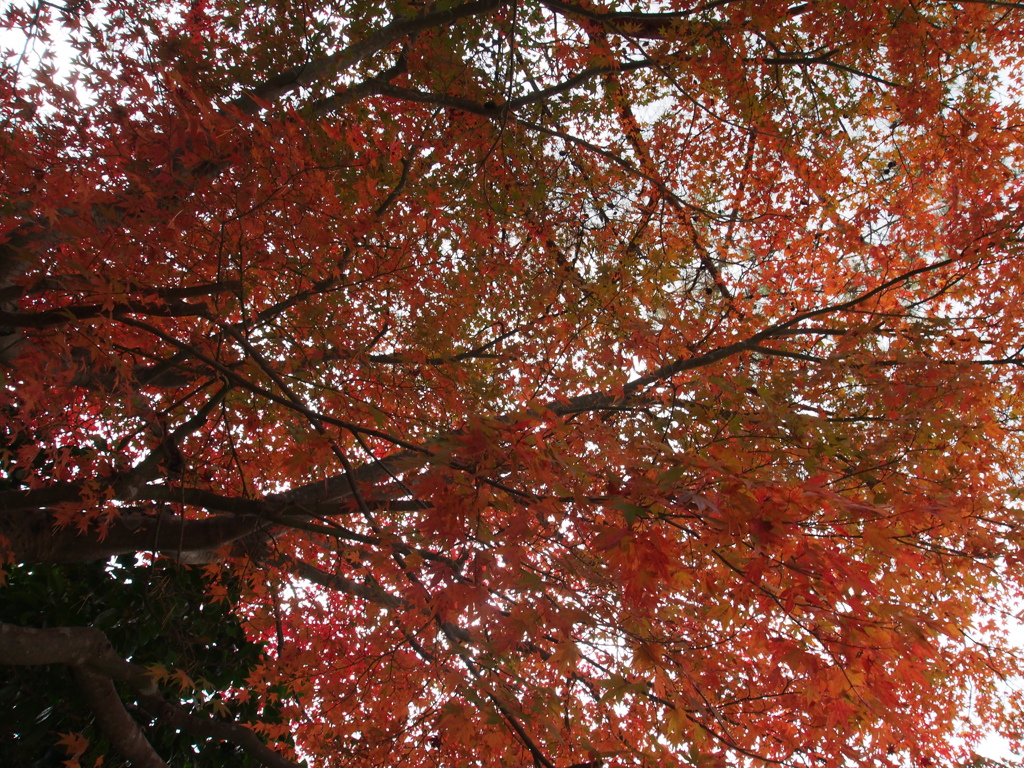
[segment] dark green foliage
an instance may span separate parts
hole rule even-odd
[[[247,640],[239,620],[228,608],[237,601],[237,587],[228,583],[228,599],[213,603],[206,594],[210,579],[202,570],[162,559],[151,565],[138,565],[128,556],[109,563],[15,566],[7,570],[6,583],[0,590],[0,621],[29,627],[93,626],[106,633],[119,655],[143,666],[161,664],[170,671],[181,670],[196,684],[195,690],[180,691],[173,680],[161,686],[164,697],[197,716],[217,717],[207,701],[219,691],[245,688],[247,678],[262,656],[262,645]],[[0,667],[0,765],[60,767],[67,755],[56,742],[62,732],[84,732],[91,746],[80,762],[88,767],[102,754],[104,768],[119,768],[123,764],[95,726],[67,667],[57,665],[46,667]],[[233,745],[199,741],[153,722],[131,703],[130,691],[124,690],[121,696],[159,754],[174,768],[234,768],[254,763]],[[281,722],[278,711],[259,710],[257,696],[243,704],[225,701],[234,721]]]

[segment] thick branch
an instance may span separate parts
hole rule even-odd
[[[210,283],[192,284],[179,287],[167,287],[143,285],[132,285],[128,291],[145,295],[155,295],[166,301],[170,301],[194,298],[212,297],[225,293],[237,293],[242,290],[241,280],[227,280]],[[48,277],[37,281],[29,288],[17,285],[11,285],[0,289],[0,302],[16,301],[24,296],[34,296],[38,295],[49,296],[62,291],[72,295],[77,291],[91,291],[95,286],[59,277]]]
[[[15,666],[30,666],[56,664],[63,664],[75,667],[88,667],[96,673],[129,684],[135,689],[147,695],[156,695],[157,689],[151,675],[145,668],[127,661],[118,655],[103,632],[92,627],[62,627],[47,629],[34,629],[0,622],[0,664]]]
[[[221,515],[200,520],[190,520],[171,514],[146,515],[129,513],[111,520],[104,534],[93,528],[83,533],[70,526],[54,530],[54,515],[44,510],[0,511],[0,537],[6,537],[12,559],[20,563],[41,562],[58,563],[102,560],[114,556],[139,552],[161,552],[176,557],[192,560],[199,553],[207,553],[251,536],[267,535],[268,524],[254,515]]]
[[[65,324],[69,322],[94,319],[104,317],[116,317],[129,313],[136,313],[149,316],[174,317],[205,316],[210,312],[209,307],[203,303],[194,304],[186,302],[157,304],[157,303],[129,300],[108,306],[101,304],[75,305],[36,312],[13,312],[0,310],[0,325],[12,328],[28,328],[41,329]]]
[[[74,676],[80,690],[94,716],[96,723],[109,739],[114,748],[136,768],[169,768],[155,751],[142,732],[139,726],[126,710],[110,678],[97,673],[86,667],[74,667]]]
[[[373,486],[389,480],[411,469],[422,466],[427,458],[424,451],[405,450],[380,459],[373,460],[354,469],[350,477],[344,474],[334,476],[267,497],[268,503],[294,507],[313,513],[328,511],[331,506],[352,499],[351,479],[361,486]],[[373,493],[367,495],[369,502],[374,500]]]
[[[261,502],[251,499],[225,496],[201,489],[148,484],[137,487],[130,482],[121,483],[115,478],[108,487],[114,487],[113,499],[121,501],[139,500],[177,502],[191,505],[215,512],[259,516],[266,509]],[[0,491],[0,512],[40,509],[62,503],[82,502],[86,495],[87,487],[85,483],[73,482],[51,484],[40,488]],[[92,488],[94,497],[103,488]]]

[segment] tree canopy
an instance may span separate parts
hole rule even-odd
[[[1024,583],[1020,495],[1024,377],[1024,5],[993,0],[665,0],[644,5],[605,0],[216,0],[32,2],[7,6],[0,87],[0,536],[7,584],[0,588],[0,701],[11,755],[57,749],[57,765],[451,766],[926,766],[968,758],[977,721],[1016,734],[1021,704],[1005,686],[1021,661],[1007,637]]]

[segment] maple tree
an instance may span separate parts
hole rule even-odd
[[[1024,310],[1021,262],[1024,9],[1018,3],[845,0],[625,3],[541,0],[110,3],[10,5],[2,19],[28,42],[3,58],[0,148],[0,361],[3,365],[0,533],[10,581],[0,600],[30,606],[44,583],[91,583],[115,609],[101,621],[88,613],[98,601],[62,587],[46,609],[0,611],[0,665],[70,669],[82,706],[59,741],[71,760],[156,767],[188,753],[160,731],[226,744],[259,765],[699,765],[925,765],[966,757],[973,716],[1013,734],[1018,702],[1001,685],[1018,667],[1006,630],[1021,592],[1019,477]],[[245,626],[245,663],[199,684],[167,659],[216,635],[210,615]],[[126,629],[162,619],[135,617],[127,594],[163,595],[167,583],[195,615],[190,634],[133,646]],[[56,37],[74,53],[64,69],[26,55]]]

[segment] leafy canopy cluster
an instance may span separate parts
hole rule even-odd
[[[1013,2],[914,0],[667,0],[647,6],[607,0],[189,0],[10,4],[1,24],[28,42],[0,64],[0,462],[0,538],[12,575],[0,598],[14,606],[39,590],[38,574],[83,567],[109,591],[118,581],[102,563],[127,554],[135,584],[107,606],[122,613],[171,577],[190,595],[189,632],[148,617],[164,639],[149,645],[119,640],[109,610],[3,612],[0,665],[47,665],[78,692],[82,734],[59,737],[88,763],[98,745],[137,766],[163,766],[189,751],[174,736],[235,745],[263,765],[374,766],[927,765],[962,757],[965,716],[1012,731],[1018,704],[998,686],[1017,666],[1003,635],[1023,579],[1019,504],[1024,346],[1024,93],[1024,8]],[[227,606],[255,645],[198,700],[174,693],[196,637],[219,643],[206,620]],[[52,38],[74,51],[66,69],[32,59]],[[178,575],[186,562],[204,564],[203,580]]]

